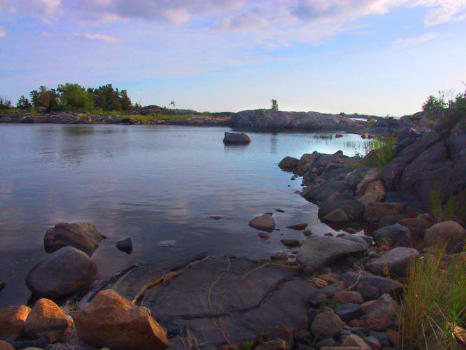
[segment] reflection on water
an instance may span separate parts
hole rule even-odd
[[[93,256],[103,278],[131,264],[157,261],[162,266],[173,266],[198,253],[247,255],[256,258],[263,258],[278,250],[284,250],[279,241],[283,238],[302,238],[301,233],[286,229],[287,225],[308,221],[313,232],[322,233],[332,230],[318,222],[316,208],[294,192],[300,189],[300,181],[290,181],[290,174],[281,171],[276,164],[286,155],[297,157],[315,151],[333,153],[340,149],[350,156],[361,152],[363,141],[358,135],[345,135],[340,138],[329,137],[315,138],[308,134],[263,134],[249,133],[253,142],[246,146],[224,146],[222,141],[225,128],[197,128],[193,127],[90,125],[81,126],[59,125],[0,125],[0,253],[0,280],[7,282],[7,288],[0,293],[0,307],[7,304],[25,302],[29,294],[24,285],[24,277],[33,265],[46,255],[43,250],[43,236],[47,228],[61,221],[87,221],[93,223],[108,236]],[[278,207],[286,212],[273,214],[281,231],[273,232],[270,241],[259,240],[256,231],[248,227],[247,222],[255,215],[274,211]],[[115,241],[128,236],[133,237],[134,253],[128,256],[114,248]],[[175,247],[159,247],[158,241],[176,240]],[[222,216],[223,220],[211,220],[212,215]]]

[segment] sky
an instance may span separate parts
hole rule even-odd
[[[358,113],[400,116],[418,111],[428,96],[444,90],[450,97],[466,88],[466,0],[165,0],[0,0],[0,95],[16,102],[17,98],[42,85],[52,88],[61,83],[72,82],[87,87],[96,87],[109,83],[121,89],[126,89],[133,102],[166,106],[173,100],[178,108],[188,108],[203,111],[237,111],[246,109],[269,108],[271,98],[277,99],[280,110]]]

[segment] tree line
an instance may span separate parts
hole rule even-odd
[[[16,108],[26,110],[33,108],[47,112],[68,110],[91,111],[126,111],[132,107],[132,103],[126,91],[113,88],[112,84],[108,84],[95,88],[84,88],[78,84],[68,83],[60,84],[55,89],[50,89],[45,86],[40,86],[37,90],[33,90],[29,92],[30,99],[23,95],[17,101]],[[13,108],[11,101],[4,98],[0,98],[0,108]]]

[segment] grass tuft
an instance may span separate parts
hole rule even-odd
[[[397,140],[396,138],[386,138],[382,139],[376,139],[371,142],[364,143],[364,150],[366,155],[359,160],[356,164],[356,167],[364,168],[365,167],[377,168],[381,169],[391,161],[395,157],[396,153],[395,151]]]
[[[447,267],[444,268],[443,251],[435,256],[427,256],[412,262],[408,272],[408,280],[405,285],[400,318],[401,322],[402,344],[402,349],[446,349],[456,349],[456,342],[453,334],[455,326],[466,327],[466,262],[464,252],[455,256],[449,263]]]

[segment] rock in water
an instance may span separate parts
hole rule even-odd
[[[90,257],[98,246],[100,241],[105,237],[98,231],[94,225],[87,223],[60,223],[55,225],[55,227],[48,229],[44,237],[44,247],[47,253],[51,253],[65,246],[71,246],[86,252]]]
[[[297,224],[286,227],[288,228],[299,231],[304,230],[305,230],[308,225],[307,223],[300,223],[302,224]]]
[[[116,242],[116,247],[120,250],[128,254],[131,254],[133,249],[132,241],[133,240],[129,237],[122,240]]]
[[[161,326],[152,318],[148,309],[143,307],[137,307],[121,296],[113,290],[103,290],[86,306],[74,314],[74,319],[79,338],[83,341],[97,347],[109,347],[116,350],[153,350],[164,349],[170,345],[165,332]]]
[[[273,231],[275,228],[275,222],[271,214],[264,214],[262,215],[254,218],[249,222],[249,226],[250,226],[259,230],[263,230],[269,232]]]
[[[97,277],[97,267],[94,261],[91,260],[87,254],[72,247],[65,247],[53,253],[35,266],[28,274],[26,278],[26,285],[36,297],[55,299],[63,298],[88,288]]]
[[[24,305],[18,306],[10,306],[0,309],[0,337],[6,337],[17,334],[21,334],[24,328],[26,320],[31,310],[30,308]]]
[[[283,171],[291,172],[297,167],[298,163],[298,159],[295,159],[297,158],[286,156],[288,157],[283,158],[278,165]]]
[[[298,247],[300,245],[300,241],[295,239],[281,239],[280,242],[284,245],[291,248],[296,247]]]
[[[297,257],[298,262],[304,266],[305,271],[312,272],[320,269],[326,265],[349,255],[358,254],[365,252],[367,247],[363,244],[345,239],[341,238],[327,237],[312,236],[305,240],[301,247]]]
[[[250,143],[251,141],[250,137],[244,133],[233,133],[225,132],[225,137],[224,135],[223,143],[226,145],[245,145]]]
[[[25,328],[25,332],[29,338],[38,338],[42,336],[46,336],[52,344],[53,343],[62,340],[65,332],[68,327],[71,326],[71,322],[60,308],[51,300],[43,298],[37,301],[34,306],[26,321]]]

